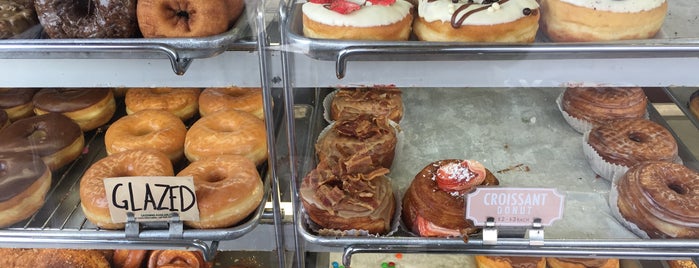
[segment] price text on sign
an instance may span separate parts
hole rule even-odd
[[[484,226],[488,217],[493,217],[497,226],[530,226],[536,218],[541,219],[542,225],[546,226],[551,225],[554,221],[562,218],[564,200],[564,196],[558,193],[555,189],[543,188],[516,188],[494,187],[479,187],[473,192],[468,194],[466,201],[466,218],[473,221],[476,226]]]
[[[171,218],[173,213],[178,213],[180,220],[186,221],[199,221],[199,214],[195,192],[192,177],[118,177],[116,178],[104,178],[104,183],[111,217],[113,222],[118,223],[127,222],[127,213],[133,213],[137,222],[154,221],[166,221]]]

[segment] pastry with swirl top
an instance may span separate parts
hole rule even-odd
[[[530,43],[534,41],[539,26],[538,21],[540,16],[539,7],[537,0],[419,0],[418,9],[418,15],[413,26],[415,35],[421,40],[427,41],[462,42],[494,42],[517,43]]]

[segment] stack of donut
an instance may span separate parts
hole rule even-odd
[[[363,234],[386,234],[391,231],[397,206],[390,180],[387,176],[394,158],[397,141],[396,125],[386,117],[390,112],[383,106],[372,104],[375,98],[364,99],[374,87],[355,91],[351,89],[341,95],[336,104],[344,109],[354,111],[353,113],[334,113],[334,121],[321,134],[315,146],[319,161],[317,167],[303,178],[299,192],[302,203],[312,226],[321,234],[346,234],[357,231]],[[402,104],[399,91],[389,99],[396,102],[392,107],[401,107],[395,114],[402,115]],[[378,87],[377,94],[386,93]]]
[[[219,0],[197,1],[188,0],[180,1],[148,0],[100,1],[96,0],[78,1],[46,0],[33,0],[38,15],[39,21],[50,38],[131,38],[141,35],[147,38],[172,37],[200,37],[216,35],[227,31],[242,13],[244,6],[244,0]]]

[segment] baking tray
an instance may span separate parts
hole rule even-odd
[[[54,238],[56,243],[69,242],[73,239],[90,244],[92,248],[119,248],[119,244],[127,240],[135,244],[140,240],[149,242],[158,241],[166,242],[161,247],[173,246],[182,240],[191,241],[221,241],[238,239],[253,230],[259,223],[265,211],[265,206],[270,197],[271,181],[267,163],[257,167],[263,181],[264,192],[262,200],[253,213],[234,226],[226,228],[210,229],[195,229],[186,227],[182,230],[169,228],[169,223],[141,223],[137,233],[130,233],[125,230],[107,230],[99,228],[86,219],[80,206],[79,183],[83,173],[96,161],[106,156],[106,152],[104,144],[104,133],[110,125],[108,124],[95,130],[85,133],[85,149],[80,157],[68,165],[53,173],[52,186],[47,195],[43,206],[30,218],[6,228],[0,229],[0,236],[9,241],[9,237],[40,237],[44,239]],[[125,114],[125,106],[122,98],[117,98],[117,111],[112,121],[116,120]],[[274,125],[278,126],[281,121],[280,108],[275,108]],[[186,166],[186,160],[174,164],[176,173]],[[195,122],[197,118],[193,118],[184,123],[189,126]],[[275,97],[279,102],[279,96]]]
[[[23,33],[11,39],[0,40],[0,58],[9,59],[66,59],[169,59],[174,72],[179,75],[184,74],[193,59],[197,59],[213,57],[228,50],[253,51],[257,49],[257,35],[254,22],[255,18],[256,1],[248,1],[246,8],[232,28],[225,32],[214,36],[191,38],[145,38],[83,39],[47,39],[40,24],[34,26]],[[265,22],[269,24],[277,15],[265,12]]]
[[[610,182],[597,176],[589,166],[582,152],[582,135],[569,127],[554,102],[564,88],[403,88],[403,99],[405,110],[400,126],[402,140],[396,150],[396,155],[389,175],[399,194],[403,193],[417,173],[426,165],[436,160],[454,158],[479,160],[499,178],[501,187],[553,187],[566,196],[563,219],[544,229],[545,237],[542,247],[530,245],[531,240],[518,236],[500,238],[496,246],[484,246],[482,238],[476,235],[464,241],[460,238],[431,238],[415,237],[402,228],[392,235],[377,237],[348,237],[318,236],[302,221],[297,221],[297,230],[309,244],[309,250],[344,250],[351,252],[378,252],[395,250],[401,252],[463,252],[486,254],[521,254],[623,256],[641,258],[687,257],[698,254],[699,240],[642,240],[624,227],[614,218],[608,204],[608,197],[611,187]],[[697,160],[678,139],[680,154],[686,166],[699,170]],[[316,161],[312,144],[303,150],[302,161]],[[650,119],[668,127],[653,107],[648,106]],[[322,107],[315,104],[316,116],[310,120],[322,120]],[[310,170],[299,171],[298,184]],[[305,134],[317,138],[318,132]],[[296,137],[306,137],[301,133]],[[326,93],[330,90],[319,90]]]
[[[605,42],[569,43],[551,43],[540,31],[534,43],[526,44],[437,42],[418,41],[413,35],[408,41],[374,41],[340,40],[307,38],[303,35],[302,10],[303,0],[296,0],[282,8],[284,49],[291,52],[300,53],[317,60],[336,61],[336,70],[338,78],[344,77],[348,60],[379,61],[393,60],[400,61],[431,60],[453,61],[457,60],[496,59],[535,59],[539,58],[554,59],[607,58],[642,57],[679,57],[696,56],[699,51],[699,29],[695,26],[699,19],[696,15],[699,11],[699,7],[691,0],[668,1],[668,12],[664,23],[660,31],[653,39]]]

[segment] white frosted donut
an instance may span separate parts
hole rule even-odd
[[[412,4],[404,0],[397,0],[393,3],[389,5],[372,5],[370,1],[354,1],[350,0],[350,2],[357,3],[360,7],[358,10],[345,14],[330,9],[327,4],[312,3],[310,2],[306,3],[302,6],[303,20],[303,31],[305,36],[313,38],[332,39],[365,40],[407,40],[410,34],[413,17],[411,13]]]

